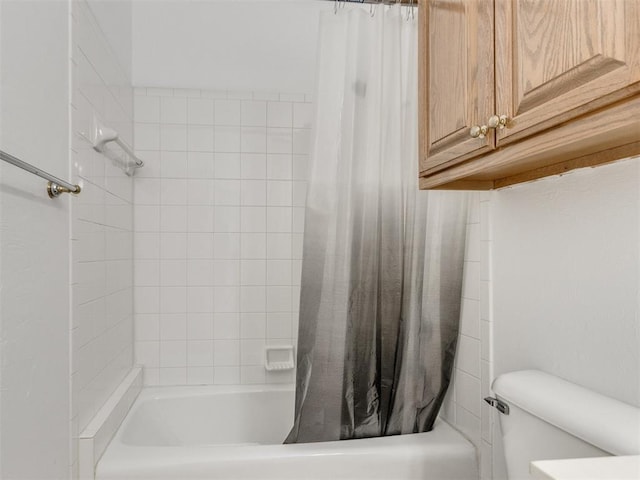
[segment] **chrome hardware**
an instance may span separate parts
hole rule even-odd
[[[0,150],[0,160],[4,161],[24,170],[48,181],[47,192],[50,198],[54,198],[63,193],[72,193],[76,194],[80,193],[81,189],[80,185],[75,185],[60,179],[44,171],[5,152]]]
[[[59,185],[56,183],[49,181],[47,184],[47,192],[49,197],[53,199],[57,197],[63,193],[68,193],[79,194],[81,191],[81,187],[78,185],[76,185],[74,191],[64,186]]]
[[[501,413],[505,415],[509,415],[510,410],[508,405],[500,400],[494,397],[487,397],[483,400],[491,406],[495,408]]]
[[[504,129],[508,121],[508,119],[506,115],[492,115],[488,120],[488,127],[492,129],[497,129],[495,128]]]
[[[471,127],[469,133],[472,138],[481,138],[481,139],[485,138],[487,133],[489,129],[486,125],[479,126],[475,126]]]

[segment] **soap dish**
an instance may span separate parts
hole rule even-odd
[[[294,354],[294,348],[291,344],[286,346],[269,346],[265,347],[265,369],[268,371],[285,371],[294,369],[295,365]]]

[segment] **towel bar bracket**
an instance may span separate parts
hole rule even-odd
[[[28,163],[23,161],[16,157],[0,150],[0,160],[4,161],[24,170],[48,181],[47,188],[47,192],[50,198],[55,198],[64,193],[69,193],[78,194],[82,191],[80,185],[70,183],[60,179]]]
[[[53,199],[59,196],[64,193],[75,194],[79,194],[81,191],[81,187],[78,185],[76,185],[74,190],[68,188],[57,184],[53,182],[49,181],[47,184],[47,192],[49,197]]]

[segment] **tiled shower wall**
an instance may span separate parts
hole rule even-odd
[[[458,339],[458,348],[452,381],[441,412],[444,419],[463,433],[477,448],[480,467],[480,480],[490,480],[492,476],[492,409],[481,400],[489,395],[492,371],[492,365],[490,337],[490,281],[491,277],[490,260],[490,240],[489,193],[470,193],[470,207],[467,225],[467,242],[465,260],[460,331]]]
[[[266,372],[264,368],[264,347],[269,344],[282,345],[295,344],[304,222],[305,183],[311,119],[311,98],[302,94],[238,92],[148,88],[135,89],[135,148],[146,164],[135,177],[135,264],[134,269],[136,362],[144,366],[147,385],[264,383],[293,381],[292,372]]]
[[[69,195],[51,201],[45,190],[46,182],[8,163],[0,162],[0,339],[0,479],[68,479],[70,446],[69,423],[70,388],[69,367],[69,225]],[[70,18],[67,2],[3,2],[0,7],[0,149],[65,179],[69,169],[68,31]]]
[[[128,67],[119,62],[87,2],[83,0],[74,0],[71,4],[72,47],[71,56],[71,177],[82,185],[81,195],[71,197],[72,321],[71,326],[72,351],[71,377],[72,387],[71,428],[72,444],[71,461],[73,477],[77,477],[77,437],[127,374],[133,363],[133,180],[107,157],[93,150],[89,138],[95,116],[107,126],[116,130],[125,143],[133,145],[133,90],[130,85]],[[112,145],[108,147],[116,154],[119,148]],[[123,28],[120,35],[127,36],[127,31]]]
[[[491,385],[494,378],[493,337],[493,316],[492,281],[493,277],[492,264],[493,239],[492,234],[492,218],[490,204],[491,192],[484,192],[479,195],[480,225],[480,268],[479,291],[480,323],[480,343],[481,349],[480,362],[481,398],[483,399],[492,394]],[[490,480],[494,478],[493,458],[494,452],[494,423],[496,419],[496,410],[480,399],[481,408],[481,440],[478,446],[479,452],[481,480]]]

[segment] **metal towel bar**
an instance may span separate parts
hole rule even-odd
[[[79,194],[82,188],[78,185],[74,185],[58,178],[52,175],[1,150],[0,151],[0,159],[42,178],[49,181],[47,185],[47,192],[50,198],[54,198],[63,193],[70,193]]]

